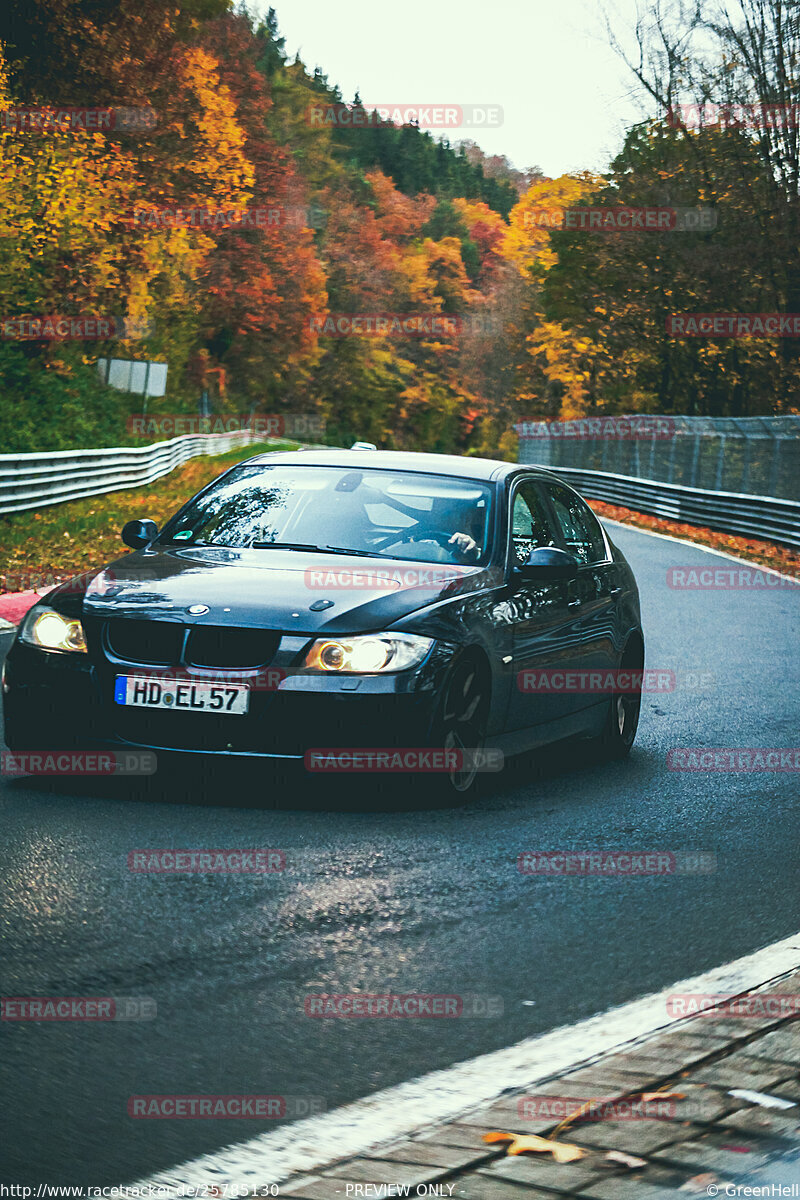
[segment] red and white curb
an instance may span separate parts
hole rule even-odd
[[[34,591],[12,592],[0,594],[0,633],[14,631],[31,607],[53,588],[45,588],[40,592]]]

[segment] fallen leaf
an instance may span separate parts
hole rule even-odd
[[[574,1145],[550,1140],[534,1135],[517,1135],[498,1131],[494,1131],[484,1135],[483,1140],[488,1143],[507,1141],[511,1143],[507,1149],[507,1155],[518,1155],[526,1152],[539,1153],[551,1153],[556,1162],[565,1163],[582,1158],[585,1152],[579,1147]]]

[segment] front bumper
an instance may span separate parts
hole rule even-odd
[[[247,715],[221,715],[126,707],[114,701],[114,684],[117,674],[156,674],[154,667],[92,659],[91,655],[47,653],[16,641],[10,650],[4,668],[3,700],[6,742],[12,750],[122,748],[133,747],[204,756],[234,755],[292,760],[302,759],[309,750],[423,746],[428,744],[440,684],[451,657],[451,649],[438,642],[420,667],[395,674],[364,676],[301,675],[288,672],[274,690],[253,689]],[[238,672],[241,683],[257,682],[260,672]],[[197,669],[190,674],[197,679],[214,679],[213,674]]]

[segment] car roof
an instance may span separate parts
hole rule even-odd
[[[453,476],[489,482],[501,481],[521,471],[552,477],[552,473],[534,464],[523,464],[483,458],[418,452],[349,450],[332,448],[313,449],[261,454],[246,460],[247,466],[258,463],[271,464],[338,467],[385,470],[405,470],[449,477]]]

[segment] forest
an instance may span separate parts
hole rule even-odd
[[[637,413],[738,415],[799,412],[800,378],[797,338],[777,335],[678,336],[676,314],[800,314],[799,9],[780,0],[740,0],[725,8],[682,0],[660,0],[634,30],[610,30],[647,110],[604,173],[586,171],[556,178],[484,153],[474,141],[378,117],[331,122],[312,119],[322,104],[360,117],[362,99],[344,97],[334,82],[336,62],[314,67],[288,55],[274,9],[262,17],[217,0],[7,0],[0,19],[0,449],[5,453],[125,443],[142,397],[106,386],[97,358],[148,359],[168,364],[167,395],[150,401],[150,411],[197,413],[203,391],[213,412],[316,415],[333,445],[368,439],[381,446],[515,457],[519,421]],[[42,323],[56,316],[72,334],[56,335]]]

